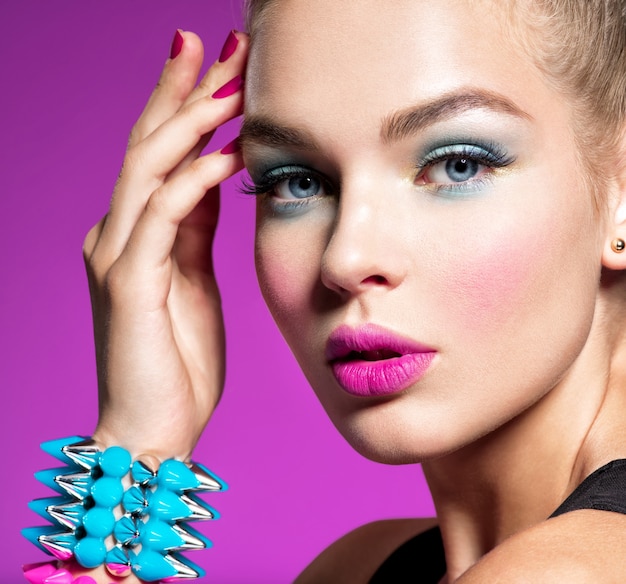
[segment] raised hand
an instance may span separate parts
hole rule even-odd
[[[242,80],[247,56],[248,36],[231,32],[219,59],[198,84],[198,77],[203,58],[203,45],[194,33],[178,32],[159,82],[132,133],[108,214],[87,234],[84,249],[92,300],[98,369],[100,415],[94,438],[103,446],[119,444],[137,455],[153,456],[159,459],[188,457],[219,400],[224,383],[224,334],[220,298],[214,274],[211,249],[219,212],[219,183],[243,167],[241,156],[234,144],[200,155],[218,126],[243,112]]]

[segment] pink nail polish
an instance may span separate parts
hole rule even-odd
[[[228,97],[234,94],[241,88],[242,84],[242,78],[238,75],[225,84],[212,94],[212,98],[219,99]]]
[[[238,45],[239,41],[235,33],[236,31],[232,30],[229,34],[227,38],[220,54],[219,61],[221,63],[227,61],[232,55],[235,51]]]
[[[175,34],[174,38],[172,42],[170,54],[170,59],[175,59],[180,53],[182,49],[184,40],[180,30],[177,30]]]
[[[45,562],[47,563],[31,564],[23,566],[24,574],[25,577],[30,584],[43,584],[46,578],[48,577],[56,571],[56,567],[50,562]]]
[[[238,142],[238,138],[236,138],[225,146],[220,150],[220,153],[224,155],[232,154],[237,152],[240,151],[240,147]]]
[[[74,584],[74,578],[68,570],[64,568],[60,568],[46,578],[44,581],[45,584]]]

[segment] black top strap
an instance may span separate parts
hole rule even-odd
[[[394,551],[382,564],[371,579],[369,584],[405,584],[419,582],[423,584],[438,584],[445,574],[446,566],[442,537],[438,527],[434,527],[410,539]],[[557,509],[550,517],[555,517],[571,511],[586,509],[609,511],[626,514],[626,459],[619,459],[606,464],[587,477]]]
[[[438,527],[434,527],[421,533],[404,543],[391,554],[378,569],[370,581],[370,584],[414,584],[418,582],[422,584],[437,584],[446,573],[446,564],[441,533]]]
[[[626,514],[626,459],[612,461],[595,471],[585,479],[557,509],[550,517],[555,517],[571,511],[586,509],[609,511]]]

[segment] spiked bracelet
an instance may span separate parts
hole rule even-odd
[[[173,459],[165,460],[155,472],[137,460],[133,463],[129,452],[121,447],[110,447],[103,452],[90,440],[75,436],[43,443],[40,448],[68,466],[38,472],[35,476],[39,481],[57,491],[61,496],[34,500],[28,506],[53,525],[23,529],[23,535],[45,552],[61,560],[73,558],[83,567],[94,568],[104,563],[111,574],[119,577],[133,573],[144,581],[188,579],[202,577],[205,571],[178,553],[186,550],[203,549],[211,545],[205,537],[187,525],[189,521],[213,519],[218,517],[217,512],[192,493],[199,491],[221,491],[227,488],[223,482],[199,463],[188,464]],[[132,485],[125,487],[123,480],[127,474]]]

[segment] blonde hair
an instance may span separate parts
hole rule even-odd
[[[571,103],[574,111],[573,124],[579,152],[594,194],[599,197],[605,189],[606,180],[619,171],[626,160],[618,160],[620,168],[612,169],[607,165],[615,162],[626,127],[626,0],[510,0],[509,22],[512,30],[529,56],[551,84]]]
[[[506,22],[521,45],[552,85],[566,97],[574,108],[574,129],[582,162],[591,180],[590,185],[596,195],[604,191],[605,179],[612,172],[607,166],[608,160],[615,161],[615,155],[626,125],[626,0],[508,0],[507,4],[497,1],[497,6],[507,18]],[[280,0],[247,0],[245,13],[248,29],[253,37],[268,15],[268,9]]]

